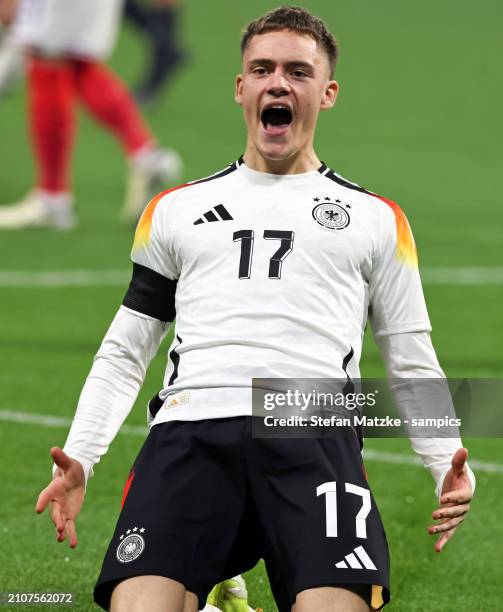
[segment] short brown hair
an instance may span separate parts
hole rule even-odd
[[[291,6],[282,6],[267,13],[260,18],[248,24],[243,32],[241,42],[241,54],[243,54],[253,36],[263,34],[274,31],[279,31],[285,29],[312,37],[324,50],[328,57],[330,68],[330,74],[333,75],[335,68],[338,55],[338,48],[334,36],[330,33],[325,24],[320,18],[316,17],[304,8]]]

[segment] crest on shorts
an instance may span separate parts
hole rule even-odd
[[[344,204],[338,199],[334,200],[328,196],[324,198],[316,197],[312,200],[317,203],[312,212],[313,219],[320,225],[331,230],[341,230],[347,227],[350,222],[350,216],[348,210],[352,206],[348,204]]]
[[[129,529],[126,531],[126,535],[121,534],[119,543],[116,554],[118,561],[122,563],[128,563],[133,561],[141,555],[145,547],[145,541],[142,535],[145,531],[144,527],[139,528],[135,526],[133,529]]]

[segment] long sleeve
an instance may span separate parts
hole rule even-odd
[[[142,384],[149,364],[155,355],[166,332],[168,326],[157,319],[121,306],[104,338],[82,390],[70,431],[64,447],[65,452],[83,465],[86,481],[92,473],[92,467],[107,451],[109,446],[132,408]]]
[[[379,238],[374,253],[372,271],[369,281],[369,313],[374,337],[384,360],[390,382],[390,386],[401,414],[407,417],[424,416],[424,385],[413,382],[418,379],[441,379],[445,378],[434,351],[429,334],[431,328],[421,284],[416,247],[410,226],[404,213],[395,202],[381,198],[387,206],[382,207],[383,214],[378,232]],[[423,438],[411,436],[411,445],[431,472],[436,484],[436,495],[440,495],[445,475],[450,468],[453,454],[462,446],[460,438]],[[454,412],[447,385],[432,385],[440,404],[450,412]],[[473,490],[476,481],[469,467],[468,472]]]
[[[92,467],[105,453],[132,408],[143,382],[147,369],[171,323],[175,318],[175,300],[177,271],[169,246],[169,228],[158,214],[157,205],[166,200],[163,193],[158,195],[147,206],[139,222],[132,251],[133,269],[132,279],[123,301],[100,347],[81,393],[76,412],[64,449],[67,454],[81,462],[87,479],[92,473]]]
[[[406,379],[410,380],[424,378],[432,379],[445,377],[434,351],[429,333],[424,331],[377,336],[376,340],[385,364],[388,376],[392,382],[390,384],[400,411],[408,416],[422,414],[422,398],[411,395],[411,390],[420,389],[419,385],[400,385],[397,379]],[[440,497],[445,476],[451,465],[452,456],[462,445],[461,438],[431,438],[411,437],[410,441],[414,450],[421,458],[425,467],[429,469],[436,483],[436,495]],[[467,466],[468,474],[472,487],[475,491],[475,477],[471,469]]]

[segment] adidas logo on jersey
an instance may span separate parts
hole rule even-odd
[[[357,569],[378,570],[363,547],[362,545],[354,549],[353,552],[346,555],[344,559],[334,565],[340,569]]]
[[[175,407],[189,402],[190,394],[189,392],[180,392],[169,397],[166,401],[165,408],[167,409]]]
[[[223,204],[219,204],[207,212],[201,217],[195,221],[194,220],[194,225],[198,225],[206,222],[227,221],[233,220],[233,218],[224,206]]]

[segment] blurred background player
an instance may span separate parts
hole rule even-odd
[[[135,90],[135,98],[141,103],[155,101],[175,71],[186,60],[186,55],[179,43],[179,0],[151,0],[149,4],[140,0],[125,0],[125,16],[143,35],[149,46],[149,63],[141,80]],[[23,63],[23,51],[13,40],[7,27],[14,12],[13,8],[18,0],[2,0],[0,7],[0,98],[8,93],[16,82],[24,77]]]
[[[148,65],[140,81],[135,89],[135,98],[141,103],[155,101],[175,71],[186,60],[186,54],[179,42],[179,0],[125,0],[125,18],[140,31],[149,47]],[[14,84],[24,77],[22,48],[14,42],[8,28],[18,0],[1,0],[0,5],[0,98],[8,93]]]
[[[136,221],[150,195],[169,182],[178,179],[181,171],[181,160],[175,151],[160,148],[125,85],[103,62],[113,49],[123,7],[123,0],[79,0],[70,3],[66,0],[19,0],[16,7],[12,0],[0,0],[0,5],[9,2],[9,9],[16,12],[11,29],[12,39],[26,51],[29,125],[37,169],[36,188],[21,202],[11,206],[0,207],[0,227],[13,229],[31,226],[49,226],[68,230],[76,224],[71,185],[71,159],[74,145],[76,103],[80,101],[92,116],[119,139],[129,162],[129,174],[125,200],[122,211],[123,221]]]
[[[135,97],[141,103],[153,102],[159,95],[176,69],[185,61],[186,55],[179,43],[179,0],[125,0],[125,17],[138,28],[145,37],[149,46],[149,64],[144,72],[144,76],[135,89]]]

